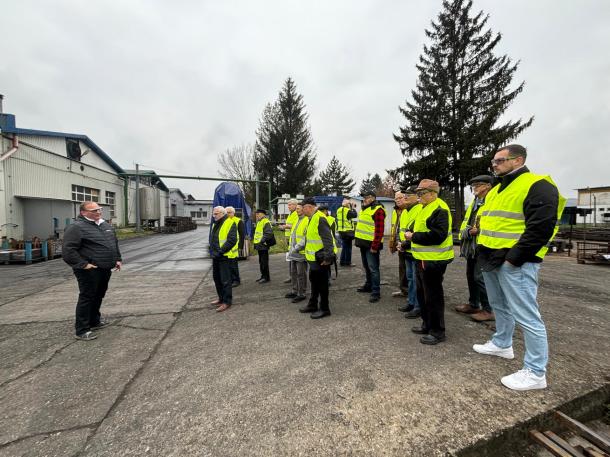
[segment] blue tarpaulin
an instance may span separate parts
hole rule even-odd
[[[252,238],[253,234],[252,213],[251,209],[247,203],[240,188],[236,183],[230,182],[223,182],[215,188],[213,200],[213,206],[231,206],[235,208],[236,212],[236,216],[244,221],[245,230],[247,235]]]

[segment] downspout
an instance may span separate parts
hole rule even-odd
[[[11,156],[17,151],[19,147],[19,143],[18,138],[16,134],[14,134],[12,140],[12,148],[0,157],[0,162],[1,162],[7,159]]]

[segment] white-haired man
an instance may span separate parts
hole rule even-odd
[[[289,214],[286,220],[285,224],[279,225],[280,229],[284,230],[286,245],[288,248],[290,245],[290,239],[292,227],[294,226],[299,219],[299,217],[296,211],[297,204],[300,203],[295,199],[289,199],[287,203]],[[291,283],[292,279],[291,276],[288,279],[284,280],[284,283]],[[291,275],[290,266],[289,268],[289,275]]]
[[[236,224],[227,218],[227,213],[224,207],[220,206],[216,206],[213,210],[213,216],[214,222],[211,228],[210,245],[210,254],[213,260],[213,277],[217,293],[219,298],[211,305],[218,305],[216,312],[222,312],[228,309],[232,304],[232,282],[230,261],[237,258],[238,238]]]
[[[232,277],[232,287],[237,287],[241,284],[238,264],[238,258],[242,250],[244,245],[245,229],[244,222],[240,218],[235,215],[236,212],[234,207],[228,205],[225,209],[227,214],[228,219],[234,223],[237,227],[238,243],[238,257],[230,260],[231,271]]]

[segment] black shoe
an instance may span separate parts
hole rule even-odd
[[[364,293],[369,293],[373,290],[369,287],[365,286],[361,286],[361,287],[356,288],[357,292]]]
[[[419,309],[415,310],[415,309],[410,311],[405,314],[405,318],[409,319],[413,319],[417,318],[421,316],[421,312]]]
[[[416,327],[412,327],[411,330],[412,332],[417,334],[426,335],[428,334],[428,330],[420,326],[414,326]]]
[[[292,303],[298,303],[306,299],[306,296],[300,295],[302,296],[297,295],[292,299]]]
[[[376,302],[380,301],[380,296],[374,295],[372,295],[369,299],[369,303],[376,303]]]
[[[96,339],[97,339],[97,335],[94,332],[90,331],[86,331],[88,332],[83,332],[85,333],[75,335],[75,338],[79,340],[86,341],[90,341]]]
[[[296,298],[297,296],[297,294],[293,293],[292,291],[291,293],[287,293],[285,296],[285,298]]]
[[[91,331],[92,330],[96,330],[107,327],[108,326],[112,324],[104,318],[101,318],[99,322],[99,323],[90,326]]]
[[[257,279],[256,282],[259,282],[265,278],[261,277]]]
[[[328,310],[319,310],[314,312],[310,315],[311,320],[312,319],[318,319],[326,317],[331,315],[331,312]]]
[[[405,305],[401,305],[403,306],[398,307],[398,311],[403,312],[409,312],[413,310],[413,305],[407,304]]]
[[[235,280],[232,284],[232,287],[238,287],[240,286],[240,282],[236,281]]]
[[[420,342],[423,344],[430,345],[435,345],[446,340],[446,338],[443,334],[443,336],[434,336],[429,334],[420,338]]]
[[[304,313],[313,313],[319,310],[318,309],[317,304],[316,306],[308,304],[305,307],[299,308],[299,312]]]
[[[260,284],[262,284],[270,282],[270,280],[265,278],[262,279],[257,282]]]

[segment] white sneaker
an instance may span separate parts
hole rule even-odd
[[[535,375],[529,368],[525,368],[505,377],[501,379],[502,384],[512,390],[523,391],[537,389],[543,389],[547,387],[546,379],[545,375],[539,376]]]
[[[501,348],[497,346],[491,341],[488,341],[484,344],[473,344],[473,350],[478,353],[496,356],[508,359],[514,359],[514,354],[512,346],[507,348]]]

